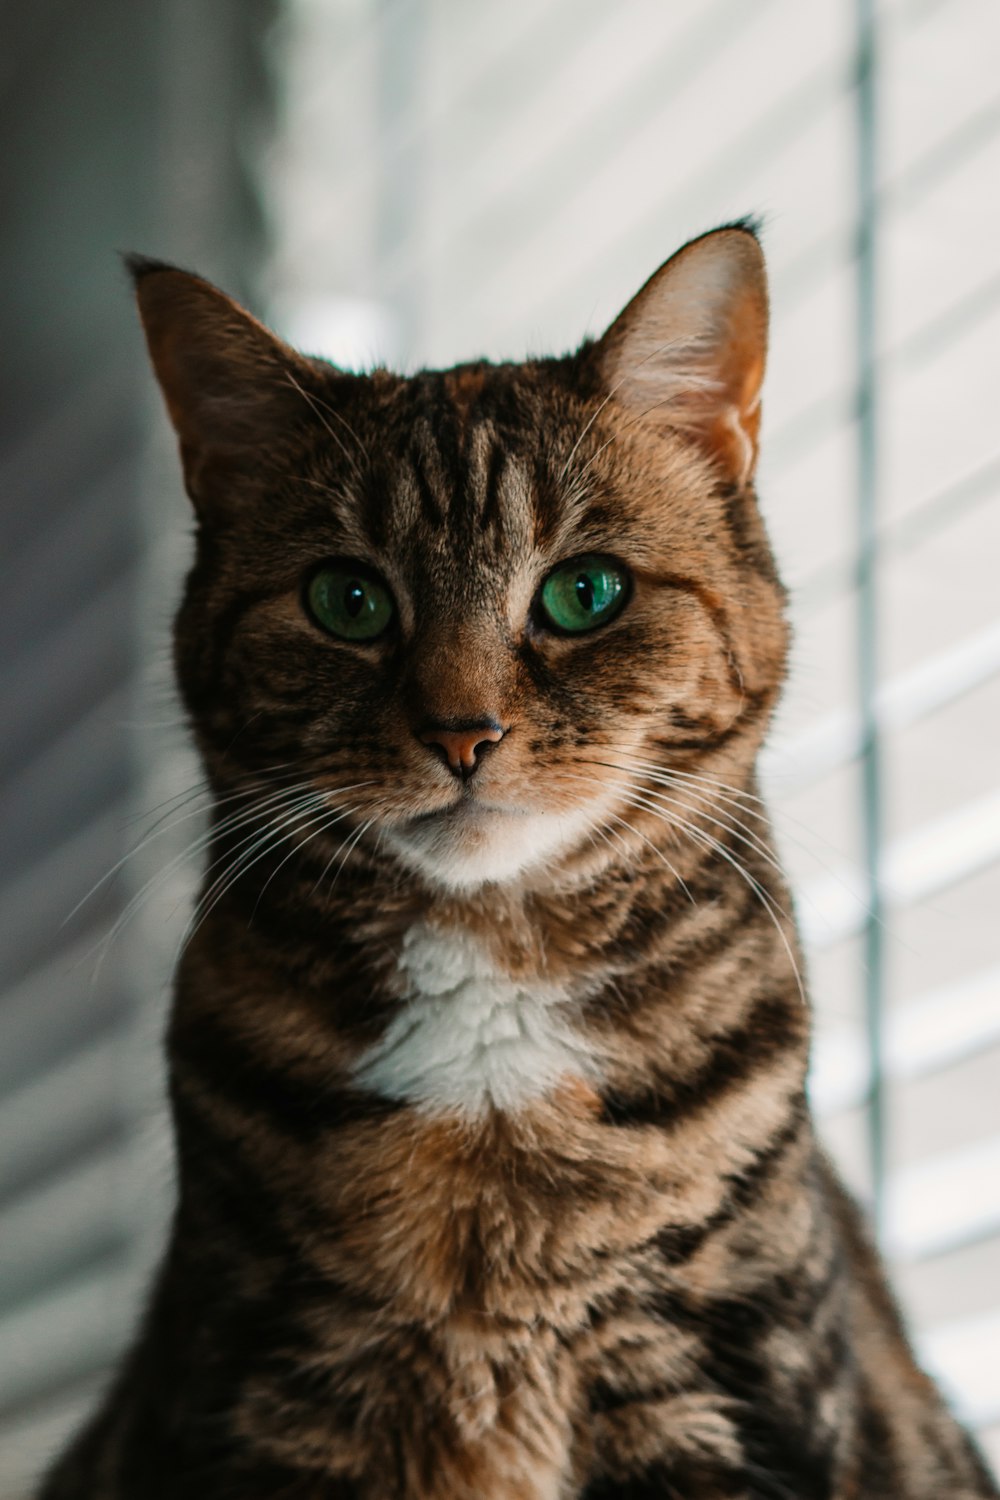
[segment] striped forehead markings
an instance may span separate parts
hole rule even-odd
[[[435,433],[429,427],[415,433],[409,452],[409,462],[414,485],[424,519],[435,529],[444,527],[447,502],[446,487],[443,483],[443,467]]]
[[[415,430],[406,454],[405,463],[422,520],[436,533],[446,531],[453,536],[467,536],[474,529],[484,532],[496,530],[502,522],[505,480],[509,472],[509,452],[488,422],[476,423],[461,442],[453,428],[451,432],[440,423],[425,421]]]

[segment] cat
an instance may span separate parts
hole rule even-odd
[[[209,867],[180,965],[167,1045],[180,1186],[172,1237],[142,1330],[102,1408],[43,1483],[43,1500],[847,1500],[966,1500],[998,1494],[977,1451],[916,1363],[862,1220],[817,1143],[805,1095],[809,1024],[798,943],[753,769],[786,669],[785,599],[753,492],[769,316],[764,259],[753,225],[737,222],[690,242],[655,273],[604,335],[569,356],[414,374],[350,374],[294,351],[204,279],[150,259],[130,260],[149,351],[176,432],[197,524],[197,555],[176,625],[176,674],[216,802]]]

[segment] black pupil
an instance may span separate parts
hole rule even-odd
[[[580,605],[585,612],[589,612],[593,609],[594,597],[594,587],[588,575],[579,575],[575,583],[575,590]]]
[[[365,598],[364,586],[356,581],[351,581],[346,587],[344,599],[345,610],[350,618],[356,618],[361,612]]]

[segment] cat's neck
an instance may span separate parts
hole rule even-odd
[[[445,1115],[482,1118],[493,1109],[509,1112],[548,1094],[565,1079],[604,1089],[605,1102],[665,1086],[664,1079],[691,1066],[687,1054],[737,1025],[759,1000],[795,1020],[789,1034],[804,1036],[805,997],[788,896],[776,870],[762,819],[751,836],[734,828],[682,842],[666,838],[663,820],[638,813],[607,848],[592,850],[551,877],[461,892],[434,889],[404,868],[388,868],[379,852],[355,847],[330,890],[317,886],[311,866],[287,861],[251,880],[235,881],[199,927],[182,964],[173,1037],[219,1028],[234,1053],[245,1041],[266,1038],[275,1069],[287,1068],[325,1093],[347,1090]],[[638,1051],[629,1038],[649,1033]]]
[[[521,1221],[558,1236],[570,1261],[598,1229],[610,1254],[627,1254],[651,1235],[685,1246],[728,1208],[735,1184],[800,1134],[808,1033],[789,920],[759,898],[768,867],[748,853],[746,882],[702,847],[669,873],[645,829],[634,854],[562,889],[432,896],[416,883],[379,881],[364,860],[344,869],[333,910],[300,909],[290,930],[289,891],[275,882],[253,917],[236,891],[211,913],[184,956],[170,1040],[184,1222],[201,1224],[188,1238],[239,1236],[245,1254],[239,1212],[283,1228],[275,1259],[317,1258],[324,1275],[375,1301],[409,1299],[412,1316],[437,1317],[462,1299],[506,1317],[529,1317],[539,1278],[552,1272],[518,1244],[500,1253],[504,1225]]]

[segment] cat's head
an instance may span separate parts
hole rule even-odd
[[[459,889],[557,870],[593,848],[614,852],[615,821],[632,806],[650,768],[746,778],[781,682],[786,645],[783,600],[752,490],[768,327],[764,260],[752,230],[732,225],[688,244],[652,277],[601,339],[564,358],[462,366],[441,373],[352,375],[296,353],[206,281],[168,266],[136,259],[131,265],[153,362],[180,442],[186,481],[198,518],[198,553],[176,629],[178,678],[217,791],[254,783],[279,789],[294,775],[325,795],[311,831],[325,838],[323,808],[339,811],[337,844],[348,830],[434,882]]]

